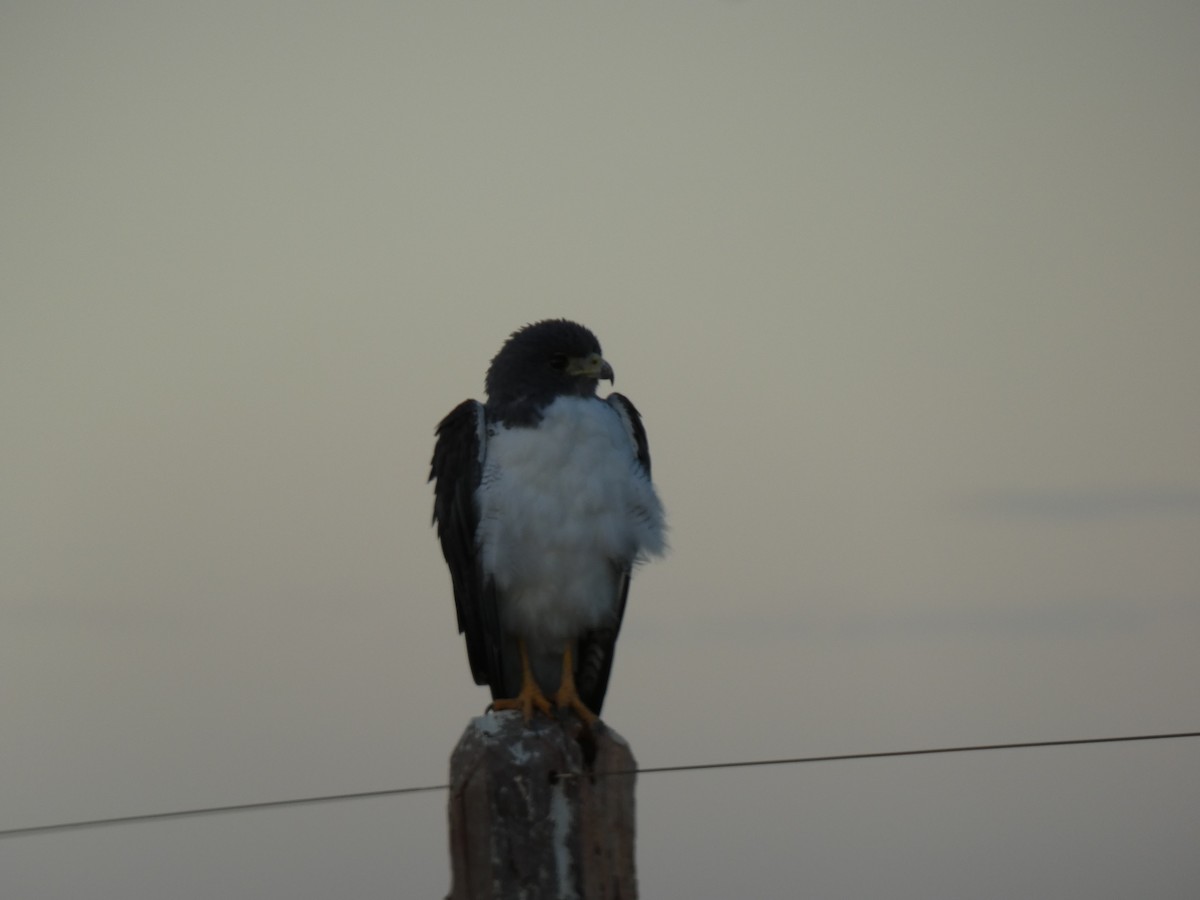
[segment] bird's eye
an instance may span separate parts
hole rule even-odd
[[[552,357],[550,363],[551,367],[557,370],[565,370],[568,363],[568,359],[566,355],[559,352]]]

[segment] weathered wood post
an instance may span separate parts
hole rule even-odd
[[[453,884],[449,900],[634,900],[637,896],[634,848],[634,792],[636,764],[627,742],[601,722],[587,730],[573,717],[559,723],[539,715],[526,724],[518,711],[487,714],[472,720],[451,757],[449,812]]]

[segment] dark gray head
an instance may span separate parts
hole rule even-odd
[[[512,334],[491,362],[486,378],[487,407],[496,417],[510,425],[534,425],[540,418],[541,410],[557,397],[565,395],[594,396],[599,379],[613,380],[613,369],[603,358],[600,345],[594,334],[582,325],[563,319],[553,319],[530,324]]]

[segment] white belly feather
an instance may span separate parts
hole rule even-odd
[[[664,516],[652,484],[637,465],[635,444],[616,410],[597,398],[561,397],[548,406],[537,428],[490,428],[482,481],[476,495],[481,519],[476,536],[485,572],[493,578],[501,596],[500,614],[506,630],[536,643],[560,644],[589,629],[606,624],[615,616],[620,572],[640,558],[664,552]]]

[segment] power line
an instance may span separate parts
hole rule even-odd
[[[1063,740],[1005,743],[849,754],[714,763],[649,767],[629,771],[604,773],[609,775],[622,774],[635,774],[765,766],[773,766],[808,763],[971,752],[990,750],[1000,750],[1158,740],[1200,737],[1200,732],[1172,733]]]
[[[309,797],[282,800],[245,803],[156,813],[121,816],[0,830],[0,838],[50,832],[82,829],[101,826],[140,823],[170,819],[315,804],[445,790],[450,786],[443,784]]]
[[[624,775],[789,765],[811,763],[972,752],[991,750],[1004,750],[1177,739],[1200,737],[1200,731],[1061,740],[1003,743],[847,754],[661,766],[597,773],[603,777]],[[421,786],[228,805],[157,813],[121,816],[0,830],[0,838],[190,817],[297,806],[447,790],[448,784]]]

